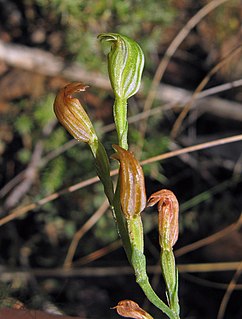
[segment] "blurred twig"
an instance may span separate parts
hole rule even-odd
[[[120,239],[119,239],[115,241],[106,246],[91,253],[85,256],[80,258],[72,263],[75,267],[76,266],[84,265],[100,258],[117,249],[121,247],[122,247],[122,243]]]
[[[18,174],[3,186],[0,191],[0,198],[2,198],[7,195],[9,191],[15,187],[19,182],[23,180],[25,172],[26,172],[26,169],[22,171]]]
[[[206,96],[213,95],[219,93],[224,92],[228,90],[242,86],[242,79],[238,79],[238,80],[233,81],[219,85],[218,86],[212,87],[203,91],[198,94],[199,98],[208,97]]]
[[[171,131],[171,136],[174,140],[177,135],[183,121],[189,111],[190,110],[195,99],[197,94],[200,93],[209,81],[212,76],[227,63],[231,59],[236,55],[240,53],[242,49],[242,44],[241,44],[230,52],[217,64],[212,68],[200,83],[197,87],[192,96],[191,100],[187,103],[178,117],[175,122]]]
[[[105,200],[101,206],[97,210],[88,220],[75,234],[69,247],[64,263],[63,267],[67,269],[71,267],[72,265],[72,261],[79,242],[80,240],[89,229],[91,229],[104,213],[105,213],[109,206],[109,204],[107,200]]]
[[[195,97],[200,114],[207,112],[211,113],[224,118],[238,121],[242,121],[242,114],[241,105],[235,102],[229,101],[223,99],[210,97],[210,96],[219,92],[223,92],[230,89],[237,87],[242,86],[242,80],[238,80],[210,88],[201,92]],[[163,89],[160,98],[167,103],[154,108],[137,114],[129,117],[128,120],[129,124],[137,122],[152,116],[158,115],[165,111],[175,108],[183,108],[183,104],[180,103],[180,101],[186,101],[191,99],[192,95],[189,91],[167,85]],[[43,157],[41,161],[41,167],[44,166],[51,160],[79,143],[77,140],[74,139],[67,142],[57,149],[50,152]],[[103,126],[101,130],[102,133],[107,133],[115,129],[115,124],[114,123]],[[205,102],[199,101],[203,98],[206,98]],[[1,190],[0,195],[1,197]]]
[[[62,76],[73,81],[85,81],[85,83],[92,83],[92,85],[108,90],[110,89],[110,84],[108,78],[104,77],[100,73],[87,71],[83,68],[77,63],[68,64],[59,57],[57,57],[53,54],[40,49],[32,48],[26,47],[28,46],[6,43],[0,40],[0,59],[9,65],[15,67],[27,70],[36,72],[42,74],[46,76]]]
[[[184,264],[178,264],[178,268],[180,272],[213,272],[228,271],[232,271],[238,268],[238,267],[241,263],[241,261],[237,261],[239,262],[222,262],[212,263],[208,263]]]
[[[49,77],[52,76],[61,76],[70,81],[80,81],[101,89],[111,91],[111,87],[108,78],[97,72],[87,71],[84,66],[77,63],[68,64],[59,57],[57,57],[49,52],[35,48],[31,48],[21,45],[6,43],[0,40],[0,60],[11,66],[26,70],[33,71]],[[152,105],[154,99],[162,101],[166,103],[174,104],[177,103],[181,104],[181,101],[188,101],[192,95],[189,91],[168,85],[163,84],[159,87],[159,81],[156,83],[155,77],[154,79],[146,101],[150,100]],[[238,103],[227,101],[225,102],[230,104],[232,111],[226,113],[233,115],[234,109],[235,107],[235,112],[239,112],[238,107]],[[214,110],[219,117],[220,112],[216,109],[220,107],[220,100],[223,101],[222,99],[217,99],[212,102],[218,107]],[[197,99],[203,97],[217,93],[215,92],[209,92],[203,91],[200,96],[198,93]],[[145,106],[143,111],[146,113],[152,108]],[[143,91],[141,88],[138,93],[141,97]],[[154,98],[150,99],[151,92],[154,92]],[[234,87],[241,85],[240,83],[235,82]],[[228,89],[234,86],[227,86],[223,90]],[[210,109],[205,110],[210,112]]]
[[[207,287],[213,288],[226,290],[228,288],[228,284],[224,283],[211,281],[197,276],[189,273],[184,273],[183,272],[182,277],[191,282],[195,283],[195,284]],[[236,290],[242,290],[242,284],[236,284],[235,289]]]
[[[26,169],[18,174],[11,183],[7,187],[7,185],[2,193],[6,195],[6,191],[11,189],[11,187],[16,186],[5,201],[3,208],[6,210],[13,208],[30,189],[35,179],[40,165],[41,159],[43,152],[43,140],[48,137],[51,133],[56,123],[56,120],[48,122],[43,128],[42,133],[42,139],[37,142],[34,148],[33,152],[32,157]]]
[[[147,97],[144,106],[143,110],[146,111],[150,109],[155,99],[159,84],[172,57],[180,45],[194,27],[207,15],[216,8],[228,0],[212,0],[194,15],[186,24],[180,31],[176,36],[167,49],[157,69],[155,74]],[[147,126],[147,122],[143,121],[140,127],[143,138],[146,131]],[[142,144],[141,147],[142,149]]]
[[[174,88],[168,85],[163,91],[161,98],[167,101],[169,100],[172,102],[160,106],[142,113],[137,114],[133,116],[129,117],[129,124],[139,121],[148,117],[153,116],[159,114],[163,111],[168,110],[174,107],[182,107],[182,104],[178,105],[175,101],[185,100],[190,99],[192,95],[187,91],[182,89]],[[197,102],[200,112],[209,112],[214,113],[218,116],[220,116],[234,120],[242,121],[242,117],[241,106],[237,103],[216,98],[210,98],[203,104]],[[43,167],[51,160],[69,149],[74,146],[79,142],[73,139],[62,145],[61,147],[50,152],[46,155],[41,158],[38,164],[39,168]],[[202,98],[207,97],[211,95],[229,88],[237,87],[242,85],[242,80],[238,80],[230,83],[225,84],[227,87],[221,86],[215,87],[201,92],[195,97],[198,102]],[[9,191],[22,181],[27,173],[28,167],[17,175],[3,187],[0,191],[0,197],[6,196]],[[105,133],[109,132],[115,128],[114,124],[105,125],[102,129],[102,132]],[[176,90],[179,94],[175,93]]]
[[[86,267],[63,269],[65,268],[32,268],[31,271],[35,277],[61,277],[65,278],[78,277],[104,277],[102,276],[108,277],[120,275],[133,275],[132,267],[128,266],[123,266],[113,267],[106,266],[108,267]],[[185,264],[178,264],[178,268],[179,272],[183,273],[206,272],[214,272],[233,271],[240,267],[241,261],[235,262],[225,262],[207,263]],[[2,281],[7,281],[11,280],[15,276],[20,276],[20,278],[24,278],[24,276],[29,276],[29,272],[17,269],[13,270],[7,269],[6,270],[2,269],[1,273],[1,277]],[[147,266],[148,273],[153,274],[160,274],[160,268],[159,264],[154,266]]]
[[[238,280],[241,274],[242,270],[242,262],[240,262],[234,275],[228,286],[221,303],[220,306],[217,317],[217,319],[223,319],[224,317],[225,311],[231,295],[233,291],[234,291],[236,287],[236,283]]]
[[[240,141],[242,140],[242,134],[238,134],[240,135],[237,135],[225,138],[219,139],[212,141],[199,144],[174,151],[159,155],[150,158],[142,161],[141,164],[144,165],[169,158],[196,151],[209,148],[216,146],[222,145],[233,142]]]
[[[51,314],[41,311],[36,310],[20,309],[16,309],[4,307],[0,307],[0,318],[3,319],[29,319],[57,319],[84,319],[87,317],[77,317],[61,315],[57,315]]]
[[[52,194],[34,203],[32,203],[23,207],[20,207],[11,212],[9,215],[4,217],[0,219],[0,226],[1,226],[19,217],[36,208],[56,199],[63,195],[63,194],[70,193],[87,186],[95,183],[99,181],[97,176],[81,182],[64,189],[61,191]],[[159,155],[152,157],[141,162],[141,165],[144,165],[152,163],[177,156],[183,154],[192,152],[213,147],[230,143],[242,141],[242,134],[229,137],[215,140],[208,142],[199,144],[178,150]],[[118,170],[111,170],[111,177],[117,174]]]
[[[240,228],[242,224],[242,214],[241,214],[238,220],[234,223],[225,228],[218,232],[206,237],[206,238],[199,240],[191,244],[185,246],[175,251],[175,255],[176,257],[180,257],[181,256],[197,249],[203,247],[212,243],[218,240],[236,230],[240,229]]]
[[[215,242],[228,235],[232,232],[240,229],[242,222],[242,213],[239,218],[236,222],[217,232],[201,240],[199,240],[191,244],[182,247],[174,251],[176,257],[179,257],[185,254],[205,246]],[[110,244],[100,249],[95,251],[90,254],[79,259],[74,262],[73,265],[83,265],[93,261],[100,258],[118,248],[121,247],[121,242],[120,240],[116,240]]]

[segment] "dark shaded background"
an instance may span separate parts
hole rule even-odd
[[[1,219],[17,208],[37,201],[48,195],[94,176],[95,172],[90,153],[85,145],[74,145],[65,151],[62,147],[72,139],[56,122],[52,109],[55,93],[66,83],[77,79],[90,85],[88,92],[81,98],[103,139],[109,154],[113,153],[110,146],[117,141],[114,132],[102,133],[112,121],[112,93],[108,90],[106,62],[102,49],[96,38],[100,32],[120,32],[137,40],[143,49],[146,57],[143,86],[139,96],[130,100],[129,116],[141,113],[156,69],[168,46],[188,20],[210,1],[86,1],[54,0],[24,1],[0,0],[0,45],[7,45],[8,51],[1,51],[0,68],[0,136],[1,173],[0,177]],[[73,268],[80,274],[66,273],[62,268],[71,240],[76,232],[93,214],[100,206],[104,199],[101,185],[95,184],[83,189],[62,195],[57,200],[38,207],[24,216],[1,226],[0,238],[1,296],[2,304],[15,304],[17,298],[27,307],[46,310],[55,308],[67,314],[82,316],[86,318],[118,318],[111,308],[123,299],[133,299],[156,317],[161,315],[147,303],[132,274],[123,251],[120,247],[90,262],[84,257],[102,248],[106,249],[118,238],[110,211],[103,215],[81,240],[75,254]],[[186,90],[183,96],[188,96],[219,61],[241,44],[241,30],[242,10],[240,1],[226,1],[207,16],[195,27],[177,49],[166,70],[158,94],[161,98],[154,100],[153,107],[161,107],[159,114],[149,118],[145,141],[140,132],[143,124],[140,120],[130,125],[130,148],[143,159],[180,148],[215,139],[241,134],[242,123],[241,86],[228,89],[213,96],[216,100],[203,99],[194,103],[194,107],[184,121],[181,129],[174,141],[169,134],[185,102],[182,97],[176,104],[173,99],[180,94],[179,88]],[[173,190],[181,204],[180,227],[180,237],[175,250],[219,231],[237,221],[241,213],[242,202],[241,195],[241,158],[242,143],[238,142],[204,150],[144,166],[147,186],[147,196],[163,187]],[[206,271],[180,274],[181,318],[216,318],[228,284],[236,273],[236,267],[229,271],[210,271],[209,262],[241,262],[241,230],[239,227],[220,240],[176,258],[179,264],[207,264]],[[144,215],[145,239],[148,265],[157,265],[159,258],[156,212],[149,209]],[[209,81],[204,90],[242,79],[241,53],[233,57]],[[236,288],[232,293],[223,318],[241,318],[241,280],[238,279]],[[46,54],[50,64],[40,63],[38,67],[26,67],[27,63],[38,56],[42,57]],[[157,293],[163,295],[164,289],[161,279],[150,272]],[[53,57],[61,61],[63,67],[59,72],[52,73]],[[21,58],[26,49],[41,49],[32,52],[32,57]],[[167,83],[172,89],[171,97],[166,97]],[[63,71],[74,65],[74,70],[68,73]]]

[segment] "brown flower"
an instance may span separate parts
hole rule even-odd
[[[97,138],[92,124],[88,116],[80,102],[77,98],[73,97],[73,94],[78,92],[85,91],[88,86],[82,84],[77,82],[75,82],[67,85],[59,91],[54,102],[54,111],[58,120],[67,130],[75,139],[88,143],[92,143]]]
[[[120,180],[120,196],[121,206],[126,219],[130,219],[134,217],[139,215],[144,209],[146,205],[146,197],[145,184],[143,172],[142,168],[137,160],[132,153],[124,149],[117,145],[113,145],[113,148],[118,152],[111,156],[113,159],[117,159],[120,163],[120,170],[119,174]]]
[[[140,307],[139,306],[138,304],[131,300],[122,300],[124,301],[120,301],[116,307],[113,308],[116,309],[118,314],[124,317],[132,318],[137,319],[152,319],[152,316]]]
[[[179,227],[178,223],[179,205],[176,197],[172,191],[165,189],[163,189],[151,195],[148,200],[147,207],[150,207],[158,203],[158,207],[159,217],[158,216],[159,230],[160,244],[163,249],[171,249],[174,245],[178,239]]]

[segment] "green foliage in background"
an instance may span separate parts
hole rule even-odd
[[[209,1],[127,0],[48,0],[14,1],[2,1],[1,7],[4,12],[11,12],[11,19],[3,20],[1,26],[3,30],[1,40],[43,49],[70,63],[77,61],[83,68],[107,74],[106,58],[96,37],[100,33],[112,31],[130,36],[140,44],[145,53],[146,63],[141,96],[130,99],[129,115],[134,116],[142,112],[145,98],[150,87],[150,82],[166,48],[192,15]],[[29,81],[28,76],[24,81],[32,87],[36,94],[21,92],[23,87],[16,76],[11,78],[7,92],[10,97],[13,88],[18,88],[21,95],[0,103],[0,158],[1,168],[0,181],[1,187],[10,182],[30,165],[36,145],[40,142],[43,148],[40,164],[33,183],[27,193],[22,196],[16,206],[27,205],[95,175],[94,162],[86,145],[78,144],[64,152],[60,150],[73,138],[58,124],[53,124],[53,128],[48,137],[44,136],[44,128],[55,121],[52,106],[57,89],[61,84],[60,79],[45,78],[43,86],[39,92],[36,83]],[[221,148],[219,148],[224,159],[216,157],[216,152],[201,152],[190,154],[188,160],[179,157],[143,166],[147,186],[147,195],[161,187],[170,188],[177,192],[181,204],[180,231],[186,243],[191,239],[200,239],[205,237],[235,221],[241,206],[240,193],[235,180],[236,176],[241,184],[240,172],[231,171],[218,162],[230,163],[230,159]],[[0,244],[1,254],[0,260],[3,267],[27,267],[21,263],[29,257],[30,267],[62,267],[70,243],[74,235],[103,203],[103,187],[99,182],[74,192],[62,195],[56,200],[46,204],[2,227]],[[174,85],[179,77],[179,84],[186,86],[186,74],[193,80],[198,68],[208,69],[219,61],[224,54],[238,44],[238,37],[241,20],[240,0],[232,0],[218,8],[202,20],[178,49],[169,66],[164,81]],[[135,153],[142,144],[143,148],[139,155],[141,160],[170,151],[168,133],[178,111],[174,110],[166,118],[156,115],[149,118],[145,138],[140,132],[142,120],[129,125],[129,137],[131,150]],[[111,214],[108,210],[81,240],[76,252],[75,261],[116,240],[117,234]],[[105,113],[111,100],[109,92],[92,87],[89,92],[99,103],[100,109],[91,110],[84,97],[84,104],[91,113],[98,136],[104,141],[109,156],[114,153],[111,145],[118,143],[115,132],[103,133],[101,129],[104,124],[100,119],[104,114],[107,125],[112,119]],[[26,287],[26,282],[17,280],[9,283],[9,289],[0,286],[0,303],[15,290],[16,296],[39,309],[43,304],[37,301],[40,291],[35,292],[34,287]],[[76,305],[70,297],[64,306],[60,300],[61,307],[68,305],[70,313],[81,306],[86,306],[86,299],[79,299],[80,293],[88,296],[92,288],[88,286],[88,291],[78,286],[76,279],[74,288],[66,286],[64,290],[76,297]],[[214,126],[207,125],[208,113],[207,118],[199,118],[196,133],[198,138],[212,139],[215,137],[202,135],[208,133],[222,134],[217,129],[220,122],[214,117]],[[219,79],[224,83],[241,77],[241,65],[239,59],[233,59]],[[146,238],[152,242],[156,235],[157,216],[151,210],[144,214]],[[54,302],[59,303],[58,297],[63,290],[63,280],[51,279],[55,284],[48,292],[48,284],[41,287],[50,297],[54,296]],[[222,124],[223,134],[235,134],[233,122],[228,119]],[[2,65],[1,70],[1,82],[14,68]],[[83,316],[92,317],[101,316],[94,306],[95,313],[89,314],[83,312]],[[105,298],[106,291],[102,290],[93,300]],[[112,170],[117,168],[117,162],[111,161]],[[3,200],[17,188],[13,186]],[[195,131],[194,122],[191,126],[191,136]],[[187,72],[191,63],[194,73]],[[202,255],[198,254],[199,262],[203,261]],[[107,255],[107,260],[112,261],[112,255]],[[194,161],[198,163],[198,167],[191,165]],[[200,60],[199,51],[203,56],[204,60]],[[152,253],[152,245],[147,241]],[[235,250],[235,245],[227,254]],[[232,174],[236,175],[231,183]],[[125,284],[125,280],[121,287],[121,292]],[[99,118],[95,119],[96,110]],[[2,289],[7,294],[1,295]],[[24,293],[29,289],[30,295]],[[60,154],[52,157],[55,152]],[[235,95],[238,89],[233,89]],[[106,313],[103,317],[109,318]],[[198,58],[199,68],[196,62]]]
[[[68,49],[68,53],[70,58],[84,64],[86,68],[100,69],[100,62],[102,55],[100,48],[96,40],[96,36],[100,33],[107,32],[111,30],[115,33],[128,34],[130,38],[134,38],[141,44],[146,56],[151,56],[156,51],[162,36],[161,30],[172,23],[176,17],[177,11],[172,5],[171,1],[165,0],[160,1],[152,0],[125,0],[127,1],[119,0],[114,1],[104,0],[95,0],[91,1],[85,0],[78,0],[74,1],[70,0],[39,0],[37,1],[44,13],[52,14],[61,25],[65,33],[65,37],[63,47]],[[145,61],[149,66],[149,58]],[[102,67],[104,71],[106,67],[104,63]]]

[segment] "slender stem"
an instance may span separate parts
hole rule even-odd
[[[118,180],[118,182],[113,202],[114,206],[114,213],[117,223],[119,234],[122,240],[125,251],[128,259],[134,270],[136,278],[136,281],[140,286],[144,293],[152,304],[153,304],[162,311],[171,319],[179,319],[179,317],[158,297],[150,285],[146,270],[146,258],[143,252],[143,245],[141,240],[136,241],[137,237],[141,237],[140,230],[142,227],[141,219],[138,218],[134,223],[128,223],[123,217],[122,210],[120,204],[120,184]]]
[[[127,101],[126,99],[122,99],[116,95],[113,108],[114,118],[115,123],[118,136],[119,147],[120,146],[127,150],[128,148],[128,143],[127,139],[128,131],[127,112]]]
[[[137,249],[132,247],[132,256],[131,263],[134,269],[136,278],[136,281],[139,285],[148,299],[153,304],[169,317],[171,319],[179,319],[179,315],[177,314],[164,303],[157,295],[154,291],[149,282],[149,279],[147,275],[146,268],[146,258],[144,254],[140,251]]]
[[[131,244],[131,246],[136,248],[143,253],[144,249],[144,244],[143,227],[141,217],[140,215],[130,219],[126,219],[127,227]]]
[[[95,140],[93,143],[89,144],[90,147],[95,160],[95,162],[97,174],[101,181],[104,187],[104,191],[108,199],[111,206],[113,205],[113,201],[114,193],[113,185],[110,174],[110,165],[108,157],[105,149],[101,142],[99,140]]]
[[[111,207],[113,212],[114,217],[117,223],[118,232],[120,237],[122,241],[123,246],[128,259],[129,263],[131,263],[131,257],[132,253],[130,241],[127,228],[126,221],[123,216],[123,214],[120,202],[120,181],[118,180],[116,189],[113,202],[113,207]]]
[[[148,277],[146,281],[138,282],[138,283],[142,289],[149,301],[153,304],[164,313],[171,319],[180,319],[180,317],[171,310],[157,295],[154,291],[149,282]]]
[[[179,305],[178,292],[178,272],[175,264],[175,260],[172,248],[167,250],[163,249],[161,251],[160,258],[161,264],[162,274],[164,278],[166,286],[168,302],[171,309],[179,316],[180,309]]]

